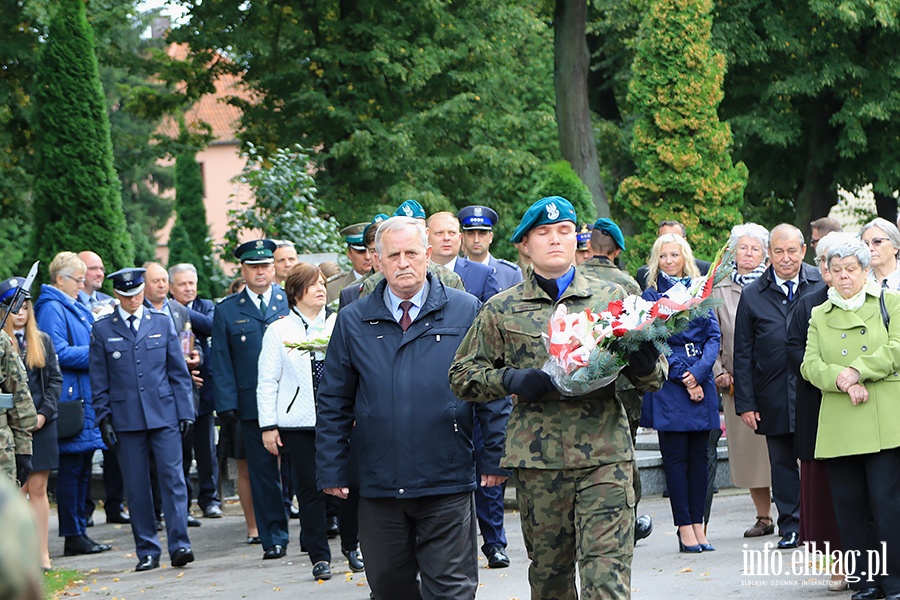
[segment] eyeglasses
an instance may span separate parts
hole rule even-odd
[[[874,247],[879,247],[885,242],[890,241],[889,238],[873,238],[864,242],[867,246]]]
[[[810,244],[814,249],[820,240],[820,238],[811,238],[810,240]]]
[[[84,284],[86,282],[86,278],[82,277],[83,278],[76,278],[70,275],[66,275],[65,277],[80,284]]]

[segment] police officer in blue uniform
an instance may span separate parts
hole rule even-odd
[[[241,262],[242,276],[247,281],[245,290],[227,297],[217,306],[214,314],[210,358],[216,408],[220,419],[231,422],[240,419],[242,439],[248,465],[254,509],[265,559],[276,559],[284,557],[289,538],[286,512],[282,497],[277,457],[265,450],[259,425],[256,393],[258,374],[258,362],[264,331],[269,324],[288,315],[288,307],[284,290],[274,283],[275,275],[273,254],[277,244],[271,240],[262,239],[246,242],[237,248],[234,255]]]
[[[478,205],[469,205],[460,210],[457,215],[463,231],[463,245],[466,255],[469,260],[486,264],[492,268],[501,291],[509,288],[522,281],[523,275],[520,267],[516,264],[503,259],[497,259],[490,254],[490,246],[493,240],[493,227],[500,221],[497,213],[489,207]]]
[[[144,306],[144,269],[127,268],[110,275],[119,305],[114,311],[95,322],[91,335],[90,354],[90,374],[94,408],[105,445],[117,450],[128,497],[133,535],[139,560],[136,571],[145,571],[159,567],[161,548],[157,532],[151,489],[149,456],[151,451],[155,458],[161,489],[166,490],[161,499],[166,518],[168,549],[172,566],[181,567],[194,560],[187,528],[187,495],[182,466],[182,436],[189,432],[195,418],[191,381],[178,336],[168,315]]]

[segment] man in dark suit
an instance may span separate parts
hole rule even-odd
[[[687,239],[686,230],[685,226],[681,222],[674,220],[664,220],[659,223],[658,228],[658,237],[668,233],[677,234]],[[648,266],[644,265],[639,268],[635,277],[642,291],[646,289],[646,279]],[[710,262],[695,258],[695,262],[702,275],[706,275],[710,267]]]
[[[797,548],[799,541],[800,476],[794,440],[797,382],[795,373],[788,367],[787,334],[799,299],[809,294],[819,292],[825,285],[817,268],[802,262],[806,251],[802,232],[793,225],[781,224],[771,230],[768,253],[771,263],[760,278],[743,289],[735,318],[734,361],[735,410],[747,426],[760,435],[765,435],[771,469],[772,493],[778,512],[778,528],[782,538],[777,545],[779,549]]]
[[[110,296],[100,291],[105,278],[105,267],[101,257],[92,251],[83,251],[77,254],[87,267],[84,289],[78,292],[78,302],[90,308],[96,317],[111,313],[115,309],[116,301]],[[130,518],[124,507],[124,484],[117,454],[107,449],[103,451],[103,480],[105,496],[104,506],[107,523],[130,524]],[[89,485],[85,505],[85,514],[88,527],[93,526],[93,512],[96,507],[91,495],[91,488]]]
[[[113,313],[101,318],[93,326],[90,348],[90,375],[94,409],[104,443],[119,453],[125,485],[130,499],[132,528],[139,560],[136,571],[158,568],[161,548],[157,533],[150,481],[149,454],[154,455],[161,486],[166,492],[161,498],[166,517],[168,548],[172,566],[179,567],[193,561],[194,557],[187,531],[186,490],[182,468],[181,439],[193,423],[194,411],[190,378],[177,333],[169,317],[143,305],[144,269],[124,269],[111,275],[119,305]]]
[[[190,462],[191,453],[196,460],[198,484],[197,500],[205,518],[220,518],[224,516],[218,490],[218,462],[216,454],[215,425],[214,412],[215,406],[209,356],[210,350],[210,342],[215,304],[210,300],[199,298],[197,294],[197,286],[198,278],[196,268],[190,264],[185,263],[175,265],[169,268],[170,291],[174,299],[188,309],[193,331],[197,339],[204,358],[198,370],[191,374],[199,377],[201,382],[199,390],[200,399],[196,422],[191,434],[185,444],[185,459]],[[192,495],[191,485],[188,480],[188,496]]]
[[[490,254],[490,247],[493,240],[493,227],[500,221],[497,213],[489,207],[478,205],[469,205],[460,210],[457,217],[460,222],[463,232],[462,238],[466,256],[470,261],[482,263],[493,269],[494,275],[501,290],[505,290],[522,281],[523,276],[521,268],[515,264],[503,259],[498,259]]]
[[[459,256],[461,244],[460,224],[454,215],[448,212],[437,212],[427,219],[428,236],[429,242],[433,249],[432,261],[457,273],[463,281],[466,291],[477,297],[480,301],[484,302],[501,290],[491,268],[480,263],[473,262]]]
[[[259,357],[263,335],[268,324],[287,315],[288,307],[284,291],[272,282],[275,278],[273,255],[276,245],[272,240],[260,240],[248,241],[238,247],[234,255],[241,263],[242,275],[248,284],[243,291],[225,298],[216,308],[213,320],[213,340],[211,362],[216,409],[221,419],[228,421],[240,419],[242,439],[249,469],[254,510],[261,540],[265,550],[263,559],[277,559],[284,556],[289,539],[286,514],[282,496],[277,458],[265,449],[259,424],[256,396]]]
[[[144,277],[145,281],[144,300],[145,307],[152,308],[169,316],[180,339],[188,330],[192,339],[191,345],[192,349],[190,356],[186,358],[188,369],[192,372],[199,369],[201,362],[201,349],[196,337],[192,334],[192,325],[188,309],[174,300],[169,300],[168,295],[170,287],[168,273],[160,263],[149,262],[142,265],[146,270]],[[183,446],[183,461],[184,475],[188,492],[188,499],[187,503],[188,515],[188,527],[200,527],[202,523],[190,514],[191,498],[192,492],[189,475],[192,458],[191,447],[185,438]],[[192,383],[193,398],[195,410],[194,421],[199,407],[200,396],[198,387]],[[156,509],[160,508],[160,491],[158,487],[158,481],[154,475],[154,494]]]

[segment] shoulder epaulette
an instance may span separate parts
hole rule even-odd
[[[347,274],[346,270],[331,276],[326,279],[326,284],[338,279],[346,275]]]
[[[517,264],[501,258],[497,258],[498,262],[512,268],[516,270],[521,270],[520,266]]]

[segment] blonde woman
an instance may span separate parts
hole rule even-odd
[[[719,354],[721,334],[715,315],[710,311],[709,316],[693,319],[685,330],[670,337],[669,371],[667,380],[659,391],[645,394],[640,425],[657,430],[672,512],[678,535],[680,552],[696,553],[716,550],[706,538],[703,523],[708,481],[707,449],[711,430],[719,427],[718,401],[712,368]],[[666,295],[678,283],[688,287],[700,276],[689,245],[681,235],[664,233],[654,243],[648,265],[647,288],[642,295],[646,300],[655,301]]]
[[[49,505],[47,487],[50,471],[59,467],[59,456],[56,421],[58,402],[62,387],[62,378],[53,344],[49,337],[39,330],[33,317],[33,307],[29,295],[19,311],[10,315],[4,328],[10,338],[16,340],[19,352],[28,373],[29,387],[37,412],[37,428],[33,433],[32,471],[22,488],[28,497],[36,517],[41,565],[44,570],[49,570],[51,566],[48,544],[49,528]],[[0,283],[0,303],[9,304],[14,297],[16,289],[24,284],[24,278],[18,277]]]

